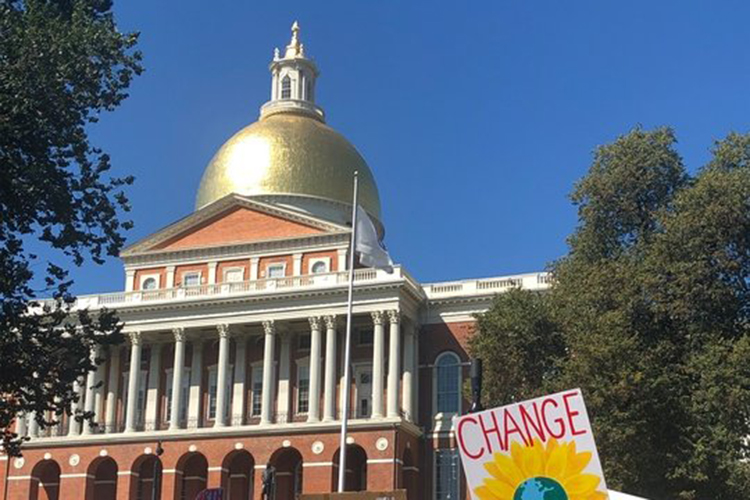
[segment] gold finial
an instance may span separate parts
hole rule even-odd
[[[304,52],[302,46],[299,41],[299,36],[300,28],[299,24],[296,20],[291,27],[292,37],[290,43],[286,48],[285,57],[286,58],[304,57]]]

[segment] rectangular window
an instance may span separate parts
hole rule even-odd
[[[182,392],[180,404],[180,421],[184,423],[187,419],[187,409],[189,397],[190,383],[190,368],[184,368],[183,374],[181,382],[182,386]],[[168,369],[166,372],[166,395],[165,422],[171,422],[172,389],[173,369]]]
[[[297,386],[298,390],[297,407],[297,413],[307,413],[309,410],[309,399],[310,395],[309,390],[309,365],[305,364],[300,364],[297,368]]]
[[[195,286],[200,285],[201,281],[201,276],[199,272],[187,272],[183,274],[182,285],[185,286]]]
[[[435,451],[435,500],[458,500],[459,486],[459,459],[457,449],[443,449]]]
[[[369,328],[363,328],[358,330],[358,344],[361,346],[366,346],[373,345],[373,329]]]
[[[283,278],[285,275],[285,267],[286,267],[284,263],[276,263],[270,264],[267,267],[266,277],[270,279]]]
[[[257,416],[261,415],[262,405],[263,373],[263,369],[262,365],[252,367],[251,381],[252,385],[251,410],[251,416]]]
[[[298,336],[298,350],[310,350],[311,346],[311,335],[309,334],[302,334]]]
[[[208,419],[212,420],[216,418],[216,414],[218,374],[216,365],[209,368],[208,379],[209,380],[208,387],[209,391],[208,396],[208,406],[209,410]],[[231,401],[233,393],[232,386],[232,364],[227,367],[226,397],[225,402],[225,415],[230,416]]]

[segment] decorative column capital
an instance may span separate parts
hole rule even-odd
[[[230,325],[226,324],[218,324],[217,326],[217,330],[220,338],[229,338],[231,334],[230,331]]]
[[[186,339],[185,329],[182,327],[176,327],[172,329],[172,332],[174,336],[176,342],[184,342]]]
[[[325,324],[327,329],[335,329],[337,325],[337,319],[335,315],[329,315],[323,317]]]
[[[309,319],[309,321],[310,327],[312,331],[320,331],[322,324],[321,317],[315,316],[307,318]]]
[[[140,331],[134,331],[132,332],[128,332],[127,336],[128,335],[131,345],[136,345],[140,346],[142,342],[142,336]]]
[[[267,335],[273,335],[276,333],[276,329],[274,320],[266,320],[262,322],[264,333]]]
[[[371,314],[373,324],[379,326],[383,324],[384,320],[384,315],[382,311],[372,311]]]
[[[399,310],[390,310],[387,312],[389,321],[391,324],[395,324],[400,323],[401,318],[401,314]]]

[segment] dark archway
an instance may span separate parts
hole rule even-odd
[[[161,460],[154,455],[142,455],[135,460],[131,469],[131,477],[130,500],[153,500],[154,484],[154,473],[156,467],[162,468]],[[161,490],[161,485],[156,486]]]
[[[208,463],[206,458],[202,453],[194,452],[182,456],[177,464],[177,476],[174,500],[194,500],[197,494],[207,488],[208,468]]]
[[[60,487],[60,466],[53,460],[44,460],[36,464],[32,471],[31,478],[30,493],[29,500],[58,500]]]
[[[302,471],[303,461],[302,457],[299,451],[294,448],[285,448],[275,451],[269,463],[276,469],[276,489],[275,500],[295,500],[303,491],[303,475]]]
[[[419,476],[419,470],[414,460],[410,449],[405,449],[402,461],[402,476],[401,487],[407,491],[407,500],[418,500],[417,496]]]
[[[357,445],[347,445],[345,487],[345,491],[367,491],[367,456],[365,450],[361,447]],[[334,455],[333,462],[332,491],[338,491],[338,481],[340,457],[340,449],[338,449]]]
[[[118,468],[116,463],[111,457],[101,457],[96,459],[90,464],[87,472],[86,491],[86,500],[116,500],[117,496],[117,476]]]
[[[224,500],[247,500],[252,499],[255,462],[251,454],[244,450],[237,450],[228,454],[223,462],[222,469],[222,479],[221,483],[224,490]]]

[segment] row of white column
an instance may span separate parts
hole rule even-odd
[[[415,391],[416,376],[415,336],[412,330],[406,332],[403,345],[404,365],[401,372],[401,324],[399,311],[393,310],[372,312],[373,336],[372,378],[373,383],[372,418],[397,417],[401,415],[401,402],[405,418],[412,420],[416,410]],[[309,409],[307,415],[307,422],[336,421],[337,341],[336,316],[310,317]],[[260,424],[273,423],[275,394],[276,326],[274,320],[262,323],[264,336],[263,370]],[[230,325],[222,324],[216,327],[219,338],[215,428],[230,425],[227,409],[230,341]],[[124,432],[129,433],[137,431],[137,405],[141,371],[142,337],[140,332],[130,332],[130,366],[128,374],[128,397],[126,403]],[[186,334],[183,328],[174,328],[174,360],[171,383],[172,389],[169,429],[176,430],[182,427],[179,415],[183,404],[182,391],[185,362]],[[196,427],[199,423],[202,374],[202,341],[193,345],[188,411],[188,424]],[[109,432],[115,431],[118,380],[120,372],[120,357],[115,349],[110,362],[104,421]],[[84,384],[76,381],[74,388],[84,402],[84,412],[94,412],[101,407],[102,364],[98,370],[89,373]],[[278,393],[286,395],[277,402],[277,421],[287,421],[289,405],[289,340],[286,336],[281,343]],[[244,362],[237,362],[234,368],[232,404],[233,424],[242,424],[245,402],[246,367]],[[146,409],[146,421],[156,422],[158,414],[158,376],[149,375]],[[19,417],[17,432],[34,437],[38,436],[38,426],[32,414],[27,427],[26,419]],[[148,372],[160,374],[161,344],[153,344]],[[69,422],[68,435],[89,434],[92,428],[71,418]],[[248,336],[244,335],[236,338],[236,359],[245,361]],[[389,325],[389,341],[387,364],[385,357],[385,324]],[[386,366],[387,370],[387,402],[383,398]],[[321,355],[324,328],[325,332],[325,356]],[[72,404],[73,414],[78,410],[79,402]],[[99,356],[98,348],[92,354],[92,359]],[[321,389],[324,396],[321,416]],[[347,390],[342,384],[341,391]]]

